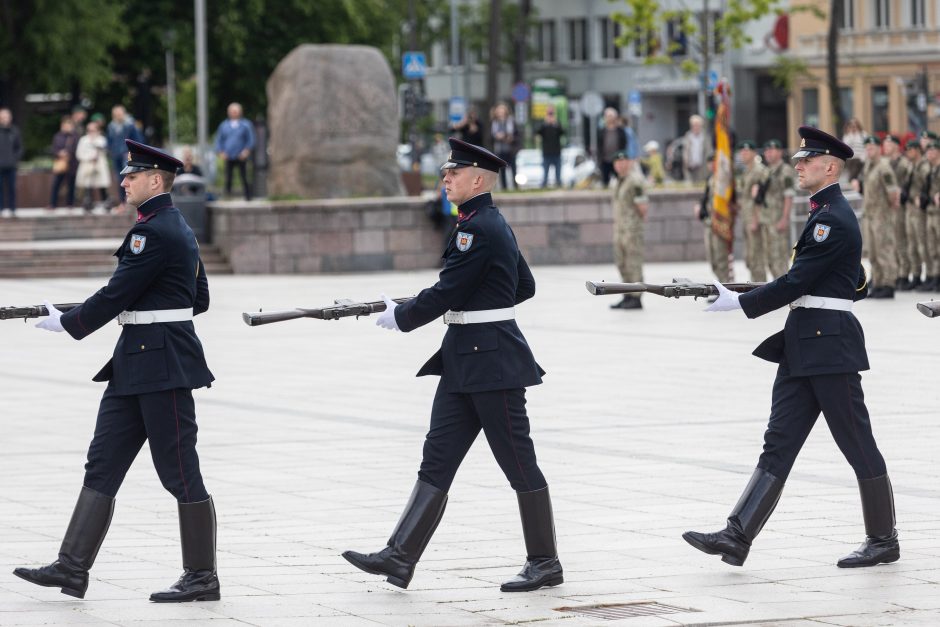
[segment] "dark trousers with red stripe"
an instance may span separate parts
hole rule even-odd
[[[773,389],[771,413],[764,439],[764,447],[757,466],[782,480],[786,480],[800,450],[821,413],[824,417],[834,440],[860,480],[886,475],[886,463],[875,442],[858,372],[798,377],[791,376],[785,364],[780,364]]]
[[[112,497],[116,495],[130,467],[144,443],[148,439],[154,466],[163,486],[181,503],[199,502],[209,498],[203,482],[196,450],[197,429],[192,391],[188,389],[176,389],[129,396],[115,395],[109,385],[101,400],[94,436],[89,447],[84,486]]]
[[[447,392],[440,383],[433,402],[430,426],[424,445],[422,461],[419,472],[419,479],[445,492],[449,490],[458,468],[481,430],[484,434],[496,460],[514,490],[524,492],[542,489],[547,485],[544,477],[537,464],[533,443],[529,434],[529,422],[525,408],[525,389],[521,388],[464,394]]]

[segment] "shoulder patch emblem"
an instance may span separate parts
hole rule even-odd
[[[814,233],[814,240],[821,243],[827,239],[832,228],[828,225],[817,224]]]
[[[136,255],[141,253],[144,251],[147,239],[145,235],[141,235],[133,234],[129,245],[130,252]]]
[[[462,232],[458,232],[456,236],[456,246],[458,250],[462,252],[466,252],[471,247],[474,236],[473,234]]]

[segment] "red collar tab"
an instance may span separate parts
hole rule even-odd
[[[464,214],[464,213],[458,210],[458,222],[463,222],[473,217],[477,213],[476,209],[468,214]]]
[[[811,199],[809,202],[810,211],[811,213],[817,209],[821,206],[821,204]]]

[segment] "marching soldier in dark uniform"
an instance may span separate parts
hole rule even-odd
[[[192,389],[210,386],[213,379],[191,319],[209,308],[208,284],[195,237],[168,193],[181,162],[166,153],[128,139],[129,161],[121,173],[128,203],[137,207],[138,219],[115,254],[119,263],[108,284],[76,308],[62,314],[49,304],[50,316],[36,325],[50,331],[63,331],[80,340],[116,318],[123,328],[111,359],[93,379],[109,382],[101,400],[93,439],[89,447],[83,485],[56,562],[36,569],[16,568],[15,575],[41,586],[59,587],[64,594],[84,598],[90,570],[109,528],[116,495],[129,468],[145,441],[149,441],[153,462],[163,486],[177,499],[184,571],[180,579],[168,589],[151,595],[151,601],[164,602],[220,599],[219,584],[216,572],[216,520],[213,502],[203,483],[196,448],[197,427]]]
[[[543,373],[514,319],[514,306],[534,296],[535,281],[517,245],[514,234],[495,205],[490,192],[505,161],[483,148],[450,138],[450,158],[441,168],[448,198],[459,206],[458,223],[443,255],[445,263],[437,283],[400,306],[386,298],[388,308],[376,322],[384,328],[408,332],[443,317],[448,327],[440,350],[418,371],[418,376],[437,375],[441,377],[432,406],[430,428],[425,439],[423,457],[411,497],[385,548],[373,554],[345,551],[342,556],[362,570],[387,577],[387,582],[406,589],[417,563],[443,515],[449,489],[462,460],[482,429],[497,461],[517,495],[528,561],[519,575],[500,586],[503,591],[528,591],[563,583],[563,571],[557,556],[552,509],[547,483],[537,463],[525,408],[525,387],[540,384]]]
[[[838,184],[845,162],[854,151],[839,140],[813,127],[800,127],[802,143],[795,157],[800,187],[810,192],[810,217],[795,247],[794,262],[787,273],[772,282],[740,296],[720,286],[721,297],[707,310],[724,312],[740,308],[751,319],[789,305],[791,309],[784,330],[766,339],[753,354],[779,364],[773,389],[772,408],[761,457],[746,489],[728,517],[726,528],[715,533],[686,532],[682,538],[704,553],[722,555],[722,561],[739,567],[746,560],[751,544],[774,510],[796,457],[821,411],[842,453],[855,471],[860,489],[866,539],[856,551],[838,561],[838,567],[861,567],[896,561],[900,555],[896,530],[893,495],[884,460],[875,443],[858,372],[869,368],[862,329],[851,310],[854,301],[864,297],[867,280],[861,265],[862,241],[859,225]]]

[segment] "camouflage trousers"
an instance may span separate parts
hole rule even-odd
[[[925,261],[928,276],[940,276],[940,208],[932,205],[927,209],[926,220],[926,227],[925,231],[926,249],[927,255]]]
[[[909,204],[905,211],[908,263],[914,277],[920,277],[923,265],[927,259],[926,239],[927,221],[926,213],[914,204]]]
[[[716,235],[712,230],[710,224],[705,222],[705,244],[708,257],[713,273],[720,282],[732,282],[732,268],[730,262],[730,255],[728,245],[726,241]]]
[[[615,262],[624,282],[643,282],[642,271],[644,259],[644,226],[641,219],[627,220],[614,226],[614,254]]]
[[[781,276],[787,272],[792,247],[787,232],[780,233],[774,224],[759,223],[755,233],[750,233],[754,249],[754,266],[748,265],[751,281],[762,282],[767,280],[767,272],[769,271],[771,280]]]
[[[897,210],[887,207],[864,214],[862,222],[863,226],[862,232],[871,265],[871,273],[869,285],[873,287],[894,287],[898,275],[896,233]]]
[[[897,274],[897,278],[907,277],[911,272],[911,262],[909,254],[909,248],[907,232],[907,210],[906,206],[901,206],[898,212],[896,222],[896,238]]]

